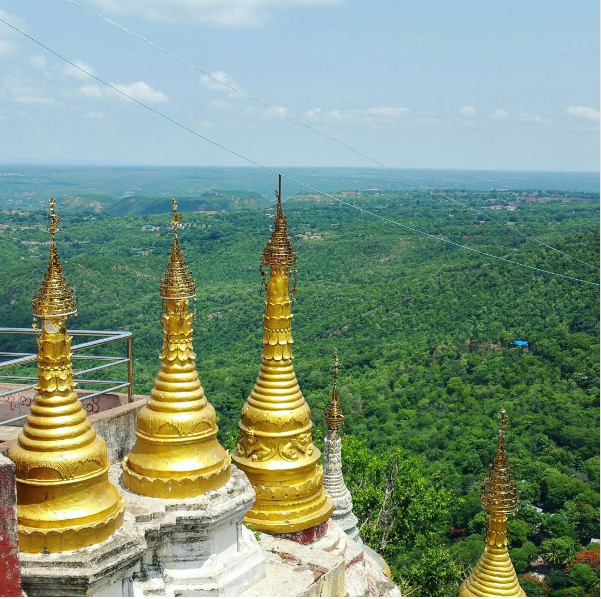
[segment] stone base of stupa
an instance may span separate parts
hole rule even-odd
[[[266,555],[266,577],[241,594],[249,597],[270,596],[274,597],[315,596],[341,597],[350,596],[360,596],[383,597],[400,596],[400,591],[384,572],[383,566],[366,551],[362,545],[354,541],[333,521],[328,520],[326,533],[313,543],[307,543],[303,536],[301,542],[263,533],[259,535],[259,543]]]
[[[315,548],[325,551],[331,554],[341,556],[345,561],[345,589],[348,596],[385,597],[400,596],[399,590],[386,573],[385,562],[373,551],[353,539],[333,520],[329,520],[327,534],[315,544]]]
[[[119,489],[126,501],[126,517],[134,522],[140,537],[144,539],[146,547],[140,561],[139,569],[132,579],[133,596],[233,596],[239,594],[265,576],[264,556],[253,533],[242,524],[243,517],[254,501],[254,492],[246,476],[233,465],[230,480],[221,487],[195,498],[167,500],[137,495],[123,488],[121,481],[121,467],[117,464],[110,469],[110,479]]]
[[[134,522],[125,521],[121,528],[104,542],[77,550],[57,553],[20,553],[22,586],[27,596],[86,596],[101,597],[120,596],[133,596],[132,577],[139,569],[139,565],[146,546],[144,540],[139,534]]]
[[[362,543],[357,526],[358,520],[352,510],[352,504],[351,502],[347,509],[338,509],[335,502],[335,508],[331,519],[354,541],[360,544]]]

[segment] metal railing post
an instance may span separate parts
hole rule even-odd
[[[128,336],[126,339],[127,345],[127,356],[128,362],[127,367],[128,373],[128,383],[129,381],[128,390],[128,401],[130,404],[133,400],[133,359],[132,340],[132,336]]]
[[[128,403],[133,402],[133,338],[131,332],[117,331],[77,330],[67,330],[72,335],[95,337],[99,339],[71,346],[74,360],[80,359],[97,361],[102,363],[88,368],[78,369],[73,373],[76,382],[89,384],[106,385],[113,385],[108,388],[95,392],[84,390],[86,395],[80,395],[79,399],[83,400],[126,388],[127,392]],[[37,353],[9,352],[0,349],[0,371],[9,368],[35,363],[38,358]],[[99,355],[81,355],[76,352],[120,341],[124,338],[126,342],[127,357]],[[82,375],[113,367],[127,362],[127,381],[120,381],[89,378],[81,378]],[[29,375],[4,375],[0,376],[0,382],[9,381],[11,385],[19,381],[26,383],[37,380],[37,376]],[[29,391],[35,387],[35,382],[21,386],[16,386],[0,392],[0,399],[25,391]],[[0,327],[0,333],[8,334],[35,335],[39,333],[30,328]],[[27,414],[0,421],[0,425],[14,422],[26,418]]]

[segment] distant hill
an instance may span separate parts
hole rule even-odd
[[[200,198],[192,198],[178,197],[178,208],[184,212],[217,212],[255,208],[259,207],[259,194],[244,194],[236,191],[220,193],[216,192],[204,192]],[[121,198],[107,207],[105,211],[114,216],[119,216],[127,214],[138,215],[167,213],[171,211],[171,203],[170,198],[156,197],[145,197],[134,196],[125,198]],[[248,197],[253,195],[256,197]]]
[[[204,194],[220,194],[234,198],[254,199],[262,205],[273,205],[276,176],[259,168],[193,167],[127,167],[2,164],[0,168],[0,209],[34,210],[43,206],[49,197],[55,197],[67,210],[103,212],[106,206],[122,202],[121,198],[194,198],[200,200],[217,199],[222,196],[209,196]],[[282,167],[276,169],[288,176],[322,191],[335,192],[342,190],[368,191],[376,189],[386,193],[394,191],[422,190],[426,187],[442,189],[486,192],[507,190],[592,192],[597,193],[599,189],[599,173],[476,171],[421,169],[397,169],[393,172],[381,169],[363,168],[316,168]],[[285,179],[283,189],[284,198],[299,193],[311,192],[297,183]],[[219,207],[214,204],[199,210],[221,210],[238,209],[238,204],[228,203]],[[146,212],[131,211],[138,215]]]

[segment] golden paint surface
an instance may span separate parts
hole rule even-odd
[[[51,201],[50,226],[51,239],[50,258],[46,275],[39,293],[34,300],[34,313],[41,318],[42,326],[38,338],[38,379],[37,392],[29,415],[16,443],[9,449],[8,456],[15,463],[17,486],[17,507],[20,550],[28,553],[69,551],[104,541],[123,524],[124,500],[108,479],[109,461],[105,442],[95,431],[74,391],[71,351],[71,339],[66,330],[67,313],[75,313],[75,297],[66,284],[54,242],[54,234],[57,230],[58,218],[54,213],[54,202]]]
[[[163,498],[190,498],[220,487],[228,481],[230,476],[230,457],[217,440],[217,428],[214,407],[207,401],[196,370],[192,336],[193,315],[189,313],[189,298],[195,295],[195,286],[183,257],[177,237],[177,228],[182,214],[177,214],[174,200],[174,239],[167,269],[161,283],[161,294],[166,309],[162,315],[163,333],[163,345],[160,370],[154,384],[148,404],[139,412],[136,423],[136,443],[123,463],[123,483],[126,488],[141,495]]]
[[[262,261],[270,270],[265,303],[262,362],[259,376],[243,408],[239,425],[239,441],[231,456],[236,465],[246,473],[256,493],[255,503],[245,516],[245,521],[258,530],[273,533],[293,532],[309,528],[327,520],[333,511],[333,503],[323,490],[323,469],[318,463],[321,452],[313,445],[311,413],[298,384],[292,363],[291,305],[288,269],[294,265],[295,257],[286,228],[286,223],[278,196],[277,211],[272,235],[263,252]]]

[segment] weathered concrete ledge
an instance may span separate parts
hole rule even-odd
[[[266,577],[242,593],[243,597],[345,597],[345,561],[343,557],[318,549],[313,545],[302,545],[296,542],[262,533],[258,539],[266,558]]]
[[[120,529],[102,543],[77,550],[58,553],[20,554],[22,583],[24,591],[30,596],[132,596],[132,574],[137,571],[146,546],[144,539],[140,535],[131,521],[126,521]]]

